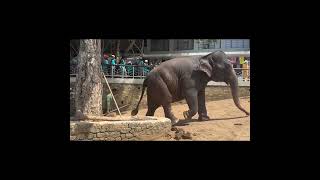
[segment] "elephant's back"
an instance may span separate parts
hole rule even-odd
[[[172,100],[173,102],[182,100],[184,97],[182,87],[183,89],[181,82],[183,78],[182,77],[188,76],[189,72],[191,72],[194,63],[192,58],[175,58],[170,60],[169,60],[162,63],[151,71],[149,75],[152,76],[157,76],[161,78],[164,82],[166,85],[172,96]]]

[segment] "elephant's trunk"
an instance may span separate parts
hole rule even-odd
[[[234,102],[237,107],[247,115],[250,115],[250,113],[245,110],[240,104],[240,102],[238,92],[239,91],[238,84],[238,80],[236,75],[234,73],[233,75],[229,82],[230,84],[231,91],[233,99]]]

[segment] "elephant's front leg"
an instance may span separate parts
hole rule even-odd
[[[176,118],[172,112],[171,104],[169,103],[167,103],[163,105],[164,113],[165,113],[165,117],[170,119],[172,124],[173,125],[174,125],[178,122],[178,118]]]
[[[201,90],[198,93],[198,116],[199,114],[198,120],[209,120],[210,118],[207,114],[207,112],[205,102],[205,89]]]
[[[189,109],[189,110],[184,112],[183,114],[185,119],[188,120],[190,120],[198,111],[198,91],[195,89],[189,89],[185,91],[185,96]]]

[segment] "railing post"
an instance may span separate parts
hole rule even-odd
[[[144,78],[144,72],[145,68],[144,70],[145,66],[143,66],[142,69],[142,75]]]
[[[112,63],[111,68],[112,73],[111,71],[111,77],[114,78],[114,65]]]
[[[133,80],[134,78],[134,72],[135,66],[133,64],[132,68],[133,76]]]

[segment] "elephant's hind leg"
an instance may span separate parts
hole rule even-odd
[[[152,87],[148,89],[149,96],[147,97],[150,97],[150,101],[152,98],[153,103],[158,104],[163,106],[165,117],[170,119],[172,123],[173,124],[177,123],[178,119],[176,118],[172,112],[171,104],[172,100],[173,100],[172,95],[169,90],[166,83],[164,82],[162,78],[158,78],[156,83]],[[150,112],[151,115],[153,109],[151,107]]]
[[[172,112],[172,108],[170,103],[166,103],[168,104],[163,105],[164,113],[165,113],[165,117],[170,119],[172,124],[173,125],[177,123],[178,122],[178,118],[176,118]]]
[[[151,103],[148,102],[148,110],[146,114],[146,116],[154,116],[154,114],[156,110],[160,105],[155,104]]]

